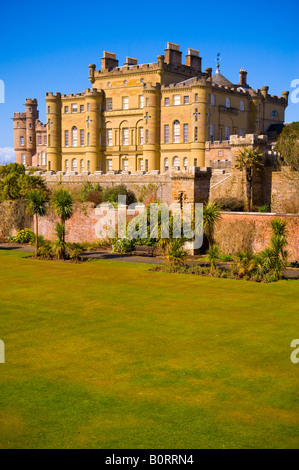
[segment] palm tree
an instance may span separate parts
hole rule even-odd
[[[220,210],[221,210],[220,206],[213,202],[208,202],[203,208],[203,230],[208,242],[210,248],[214,243],[214,232],[216,223],[221,219],[221,217]]]
[[[73,197],[71,193],[67,190],[63,188],[58,188],[60,189],[55,190],[52,199],[52,205],[56,215],[60,218],[61,232],[62,251],[61,255],[64,260],[65,257],[65,224],[66,220],[70,219],[73,213]]]
[[[261,157],[262,159],[262,155],[257,147],[256,149],[250,148],[244,148],[242,151],[241,149],[237,157],[237,161],[236,168],[242,171],[245,169],[246,179],[246,193],[248,210],[250,213],[252,206],[252,197],[253,175],[253,170],[256,169],[262,168]]]
[[[209,263],[210,263],[210,270],[213,271],[216,267],[217,260],[219,260],[220,256],[220,250],[218,246],[219,245],[212,245],[208,251],[207,251]]]
[[[169,241],[168,249],[167,258],[170,264],[172,264],[175,266],[181,266],[183,265],[185,260],[186,260],[187,254],[184,248],[184,242],[185,242],[183,238],[175,238]]]
[[[27,195],[27,209],[28,213],[35,216],[36,226],[36,256],[39,256],[39,246],[38,225],[38,217],[42,217],[46,214],[47,210],[47,205],[48,199],[46,193],[42,190],[32,190]]]

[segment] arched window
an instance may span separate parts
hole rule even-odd
[[[42,165],[46,165],[45,152],[43,152],[41,153],[42,159]]]
[[[67,160],[65,160],[65,172],[68,173],[69,169],[69,161]]]
[[[170,159],[166,158],[164,160],[164,170],[165,172],[169,170],[169,160]]]
[[[173,124],[173,143],[180,143],[180,123],[177,119]]]
[[[77,147],[78,141],[78,134],[77,127],[74,126],[72,129],[72,147]]]
[[[72,171],[77,171],[77,159],[75,158],[73,159],[72,160]]]
[[[215,128],[214,124],[211,124],[210,127],[210,141],[213,143],[215,139]]]
[[[225,126],[225,140],[229,140],[230,135],[230,131],[229,126]]]
[[[82,158],[80,164],[80,168],[81,174],[84,170],[84,161]]]
[[[179,157],[176,156],[174,157],[173,158],[172,166],[178,168],[180,167]]]
[[[186,171],[188,167],[188,159],[186,156],[183,161],[183,166]]]
[[[128,171],[129,167],[128,165],[128,161],[129,160],[125,159],[123,161],[123,171]]]

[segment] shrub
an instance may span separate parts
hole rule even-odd
[[[124,239],[114,239],[112,242],[112,251],[118,253],[127,253],[132,251],[134,245],[134,241],[130,239],[126,238],[122,238]]]
[[[232,211],[243,212],[245,208],[245,204],[243,200],[243,199],[236,197],[230,196],[226,196],[228,197],[216,198],[214,200],[215,203],[220,206],[223,211]]]
[[[256,234],[256,227],[254,221],[238,221],[222,220],[221,223],[216,225],[215,230],[215,240],[217,245],[219,245],[221,251],[228,254],[233,255],[241,251],[253,251],[253,244]]]
[[[122,195],[126,196],[126,204],[129,205],[137,201],[134,193],[130,190],[127,189],[125,185],[121,184],[116,186],[110,187],[104,189],[102,195],[102,201],[104,202],[108,202],[114,205],[118,203],[118,195]]]
[[[170,265],[178,266],[183,265],[185,260],[187,256],[187,254],[184,248],[184,242],[185,242],[183,238],[175,238],[171,240],[170,239],[168,246],[167,258]]]
[[[31,229],[27,228],[26,228],[22,230],[19,230],[16,235],[17,236],[12,237],[12,241],[16,243],[24,244],[25,243],[33,243],[35,240],[35,235]]]
[[[263,205],[259,207],[257,208],[259,209],[257,209],[259,213],[265,213],[269,212],[269,208],[267,204],[266,204],[264,205]]]
[[[86,182],[82,189],[81,190],[81,198],[82,202],[91,202],[95,204],[96,205],[100,204],[102,201],[102,189],[99,183],[92,184],[91,182]]]

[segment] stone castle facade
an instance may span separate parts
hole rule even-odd
[[[182,64],[182,53],[176,44],[168,43],[163,55],[158,55],[157,62],[139,65],[136,59],[128,57],[125,64],[120,67],[114,53],[104,52],[101,62],[101,70],[97,70],[95,65],[89,65],[89,77],[92,87],[80,93],[67,95],[46,93],[47,123],[43,124],[38,119],[37,100],[26,99],[26,112],[13,114],[15,142],[16,161],[27,166],[38,166],[49,171],[76,172],[80,174],[100,172],[104,173],[149,173],[155,170],[164,173],[173,168],[183,170],[192,167],[210,166],[211,149],[218,141],[224,149],[232,135],[242,137],[248,134],[264,134],[270,125],[284,122],[284,115],[288,102],[288,92],[284,91],[281,96],[268,95],[268,85],[254,91],[247,83],[247,71],[240,69],[238,83],[233,84],[221,74],[219,64],[214,75],[210,67],[202,71],[202,60],[197,50],[189,49],[185,64]]]

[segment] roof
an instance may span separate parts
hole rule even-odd
[[[212,77],[212,83],[216,83],[217,85],[228,86],[233,86],[233,84],[226,78],[221,74],[218,68],[217,68],[216,72]]]

